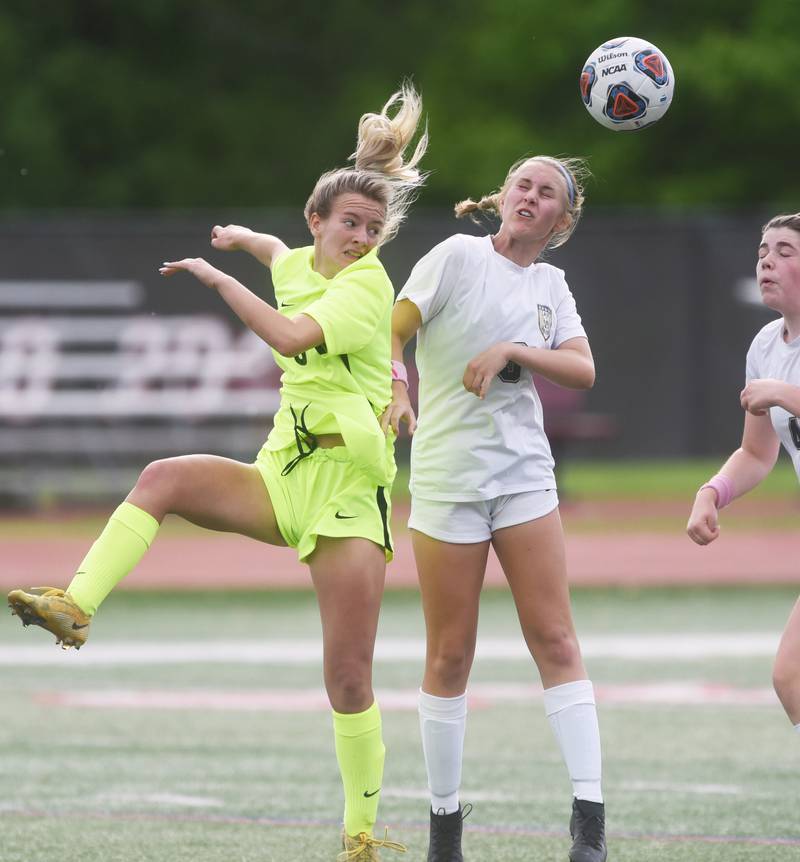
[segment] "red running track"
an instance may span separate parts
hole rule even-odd
[[[575,585],[657,586],[683,584],[800,583],[800,532],[789,529],[725,529],[717,542],[701,549],[684,535],[685,509],[655,512],[662,521],[659,530],[642,528],[631,530],[630,513],[635,509],[641,517],[641,505],[605,508],[606,528],[586,533],[579,530],[598,516],[595,509],[568,506],[564,514],[569,579]],[[299,564],[292,549],[271,547],[242,537],[198,531],[197,535],[165,531],[156,541],[133,575],[122,582],[121,587],[130,589],[179,588],[305,588],[311,586],[306,566]],[[59,538],[55,527],[51,535],[29,539],[2,539],[0,589],[43,585],[64,586],[90,544],[85,538]],[[408,588],[417,585],[410,537],[399,512],[395,525],[395,558],[388,568],[387,588]],[[496,557],[491,552],[486,581],[489,586],[505,582]],[[663,519],[675,520],[675,530],[664,529]]]

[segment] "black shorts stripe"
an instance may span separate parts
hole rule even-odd
[[[393,550],[391,544],[388,520],[388,508],[385,495],[385,490],[383,486],[377,486],[377,504],[382,520],[384,535],[384,548],[393,554]]]

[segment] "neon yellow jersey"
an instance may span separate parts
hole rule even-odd
[[[301,416],[304,428],[312,434],[341,433],[353,459],[381,484],[390,484],[394,475],[393,440],[388,440],[380,428],[378,418],[391,400],[391,316],[394,294],[391,283],[374,249],[329,279],[313,270],[313,246],[286,251],[272,265],[272,275],[278,311],[290,318],[302,313],[312,317],[323,330],[324,343],[294,357],[285,357],[273,350],[275,361],[283,371],[281,382],[281,403],[264,448],[274,452],[296,444],[295,427]]]

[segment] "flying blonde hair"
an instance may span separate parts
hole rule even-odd
[[[360,117],[356,150],[349,157],[354,166],[330,170],[320,177],[305,206],[304,212],[307,223],[314,212],[326,219],[330,214],[333,202],[342,193],[360,194],[382,205],[385,211],[385,222],[380,244],[388,243],[397,233],[427,176],[417,168],[428,146],[427,128],[423,131],[409,160],[404,160],[405,152],[415,135],[422,115],[422,99],[410,82],[404,82],[399,90],[390,97],[379,113],[366,113]],[[390,115],[391,108],[396,108],[395,114]]]
[[[587,164],[583,159],[572,157],[563,157],[557,158],[541,155],[521,158],[511,166],[501,188],[475,201],[470,198],[455,204],[455,214],[458,219],[469,215],[476,223],[475,213],[479,212],[500,216],[502,208],[502,198],[518,170],[532,162],[540,162],[554,166],[558,171],[564,181],[565,199],[565,211],[569,218],[569,223],[564,229],[554,232],[548,241],[546,248],[555,248],[564,244],[568,240],[578,223],[584,205],[584,183],[590,175]]]

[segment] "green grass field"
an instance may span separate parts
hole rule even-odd
[[[335,860],[341,803],[328,710],[284,707],[318,697],[322,687],[319,660],[308,651],[320,640],[316,603],[311,593],[153,594],[118,592],[105,603],[85,650],[62,654],[41,629],[24,630],[10,615],[0,627],[2,777],[0,858],[5,862],[51,862],[64,857],[96,862],[264,862]],[[800,741],[769,692],[771,659],[768,649],[710,650],[675,658],[674,648],[701,635],[718,644],[745,644],[748,637],[777,638],[796,596],[791,588],[574,591],[574,606],[590,672],[598,690],[636,692],[645,684],[662,692],[705,684],[707,691],[744,693],[743,703],[624,700],[608,696],[599,703],[611,861],[788,860],[800,857],[800,824],[796,813]],[[508,594],[496,589],[484,595],[479,643],[514,647],[505,659],[479,653],[472,677],[472,692],[513,691],[517,697],[486,696],[471,708],[467,734],[462,798],[475,804],[463,840],[469,862],[566,861],[570,786],[537,693],[524,687],[539,680],[530,661],[525,659]],[[375,681],[384,703],[400,703],[407,708],[383,707],[387,759],[379,822],[391,825],[390,836],[407,844],[405,857],[384,851],[383,859],[425,860],[427,795],[413,698],[421,673],[420,648],[424,633],[416,592],[387,593],[379,641],[399,651],[376,662]],[[608,648],[611,638],[628,645],[619,654]]]
[[[717,458],[677,459],[593,459],[567,458],[559,466],[559,488],[566,497],[590,500],[636,499],[641,500],[675,500],[689,504],[698,487],[718,471],[725,459],[721,456]],[[798,496],[798,480],[790,461],[782,452],[773,472],[749,496],[762,499]],[[395,491],[401,494],[408,484],[408,468],[401,465],[395,485]]]
[[[561,475],[562,485],[567,494],[592,499],[634,498],[648,500],[663,499],[690,500],[698,487],[719,470],[725,458],[718,459],[660,460],[635,459],[610,461],[594,460],[567,460]],[[779,497],[786,495],[797,495],[797,477],[788,458],[782,454],[773,471],[750,495],[759,498]]]

